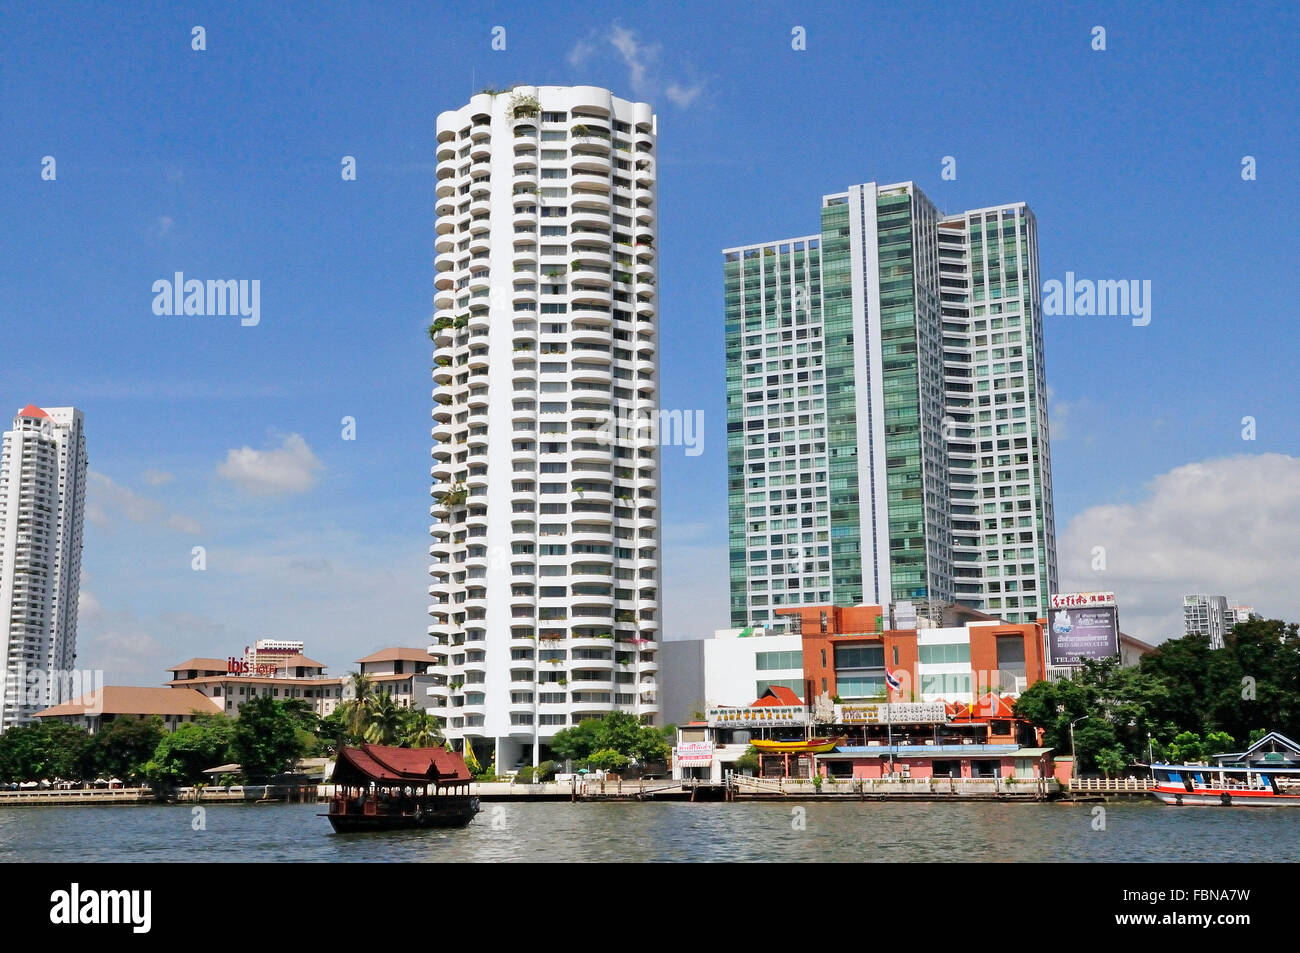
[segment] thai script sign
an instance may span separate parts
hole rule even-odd
[[[1115,596],[1114,592],[1082,592],[1078,593],[1050,594],[1050,608],[1055,609],[1088,606],[1116,606]]]
[[[724,707],[710,708],[707,713],[707,722],[710,726],[733,727],[744,727],[782,725],[804,725],[807,720],[806,708],[802,706],[756,706],[747,708],[732,708]]]
[[[674,754],[678,765],[682,767],[698,767],[711,765],[715,748],[712,742],[682,742],[677,745]]]
[[[942,724],[947,722],[946,707],[941,703],[891,703],[887,704],[847,705],[840,707],[840,722],[845,724]]]

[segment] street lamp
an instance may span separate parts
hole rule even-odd
[[[1077,758],[1075,752],[1075,735],[1074,730],[1077,723],[1092,717],[1089,715],[1085,715],[1070,722],[1069,727],[1071,746],[1072,772],[1072,777],[1077,776],[1078,767],[1077,766]]]
[[[1148,764],[1150,765],[1153,761],[1153,739],[1152,732],[1148,731]]]

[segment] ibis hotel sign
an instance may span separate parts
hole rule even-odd
[[[886,704],[850,705],[841,706],[841,724],[872,724],[888,725],[911,724],[944,724],[947,720],[946,708],[943,703],[890,703]]]
[[[1076,666],[1083,660],[1098,660],[1119,655],[1119,634],[1116,603],[1112,592],[1096,593],[1052,594],[1050,598],[1048,645],[1051,666]]]
[[[805,706],[753,706],[746,708],[717,707],[708,709],[706,721],[710,727],[755,727],[791,725],[801,726],[807,723],[807,714]]]

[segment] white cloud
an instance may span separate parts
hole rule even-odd
[[[168,472],[166,472],[149,469],[142,474],[142,478],[149,486],[160,486],[170,482],[174,479],[174,475]]]
[[[684,109],[690,106],[699,96],[703,91],[703,83],[696,83],[687,88],[676,83],[672,83],[665,90],[665,95],[677,106]]]
[[[594,43],[583,40],[579,40],[572,48],[567,56],[567,60],[570,66],[574,68],[580,68],[596,53],[597,48]]]
[[[1225,595],[1234,602],[1251,605],[1266,617],[1300,620],[1300,591],[1295,584],[1295,568],[1300,565],[1300,458],[1274,453],[1215,459],[1181,466],[1150,481],[1147,498],[1131,504],[1095,506],[1077,515],[1059,537],[1058,550],[1062,591],[1115,590],[1123,630],[1151,642],[1182,634],[1181,596],[1191,593]],[[1104,547],[1105,571],[1093,570],[1094,547]]]
[[[154,220],[152,231],[155,237],[164,237],[170,232],[174,225],[174,220],[169,216],[163,215]]]
[[[611,28],[607,38],[621,56],[629,72],[629,82],[633,90],[639,94],[647,89],[647,76],[649,67],[657,58],[660,47],[656,44],[642,44],[634,32],[615,24]]]
[[[315,484],[316,474],[323,466],[300,435],[293,433],[285,437],[281,448],[267,450],[256,450],[246,446],[228,451],[226,460],[217,468],[218,475],[246,491],[256,495],[275,495],[306,492]]]
[[[634,95],[649,100],[665,97],[682,109],[689,108],[704,91],[704,82],[668,81],[666,85],[659,64],[662,47],[657,43],[646,43],[638,33],[615,23],[606,32],[594,31],[586,38],[578,40],[566,55],[569,65],[575,69],[584,67],[594,58],[614,51],[628,70],[628,83]]]
[[[201,530],[199,523],[190,517],[176,513],[170,513],[162,503],[140,495],[129,488],[117,483],[105,474],[90,470],[87,474],[86,518],[96,525],[108,527],[114,523],[114,517],[119,516],[135,524],[159,524],[183,533],[198,534]]]

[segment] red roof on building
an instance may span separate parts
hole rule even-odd
[[[103,715],[178,716],[194,714],[217,714],[223,711],[222,704],[194,690],[159,687],[120,686],[104,686],[102,689],[35,713],[37,718],[68,716]]]
[[[793,690],[783,686],[770,686],[761,698],[756,700],[751,707],[770,706],[799,706],[803,704]]]
[[[1004,698],[991,691],[970,703],[961,702],[945,703],[952,723],[977,723],[995,719],[1006,719],[1014,717],[1014,699]]]
[[[280,667],[304,667],[325,668],[324,663],[313,660],[301,654],[296,654],[273,663],[258,663],[261,664],[274,664]]]
[[[48,418],[49,415],[41,409],[32,404],[29,404],[18,412],[17,416],[21,417],[36,418]]]
[[[342,747],[339,752],[333,780],[341,784],[370,781],[384,783],[410,782],[415,783],[435,782],[439,784],[466,782],[471,781],[471,774],[462,756],[439,747],[427,748],[401,748],[363,743],[360,748]]]
[[[228,660],[224,659],[196,657],[169,667],[167,671],[187,671],[191,670],[202,671],[215,671],[226,672],[228,668]]]
[[[406,661],[427,662],[431,661],[429,654],[425,649],[401,647],[392,647],[380,650],[358,660],[358,663],[375,663],[383,661],[394,661],[401,660]]]

